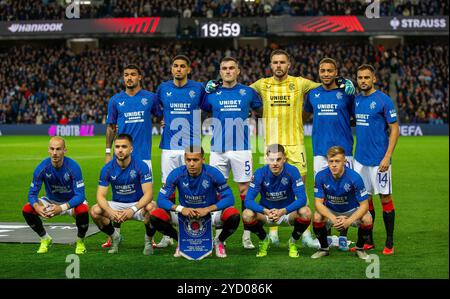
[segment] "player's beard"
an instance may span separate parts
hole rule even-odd
[[[275,70],[274,74],[273,72],[274,75],[277,79],[281,79],[286,76],[287,72],[288,71],[280,70]]]
[[[135,89],[139,86],[139,83],[135,83],[137,84],[130,85],[126,84],[126,89],[134,90]]]
[[[362,91],[366,92],[371,90],[373,86],[369,85],[365,85],[365,87],[358,86],[360,87],[358,88]]]

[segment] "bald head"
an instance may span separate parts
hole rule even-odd
[[[51,157],[51,161],[53,165],[57,168],[61,167],[64,161],[64,156],[66,151],[65,144],[65,140],[59,136],[55,136],[50,139],[48,149],[49,156]]]

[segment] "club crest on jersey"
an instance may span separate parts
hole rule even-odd
[[[319,98],[320,97],[320,93],[316,93],[318,94],[314,94],[315,98]]]
[[[125,101],[121,102],[118,102],[119,106],[123,107],[125,105]]]
[[[209,186],[209,181],[207,180],[203,180],[202,185],[204,189],[207,189]]]
[[[63,175],[65,176],[63,177],[66,182],[70,180],[70,176],[67,172]]]
[[[207,228],[204,224],[205,220],[201,218],[199,219],[194,218],[190,218],[189,220],[184,222],[184,225],[186,233],[191,237],[197,238],[200,237],[206,232]]]
[[[244,89],[240,89],[239,92],[241,96],[245,96],[246,94],[246,90]]]
[[[289,86],[289,88],[292,92],[295,88],[295,87],[294,83],[290,83]]]
[[[376,105],[376,103],[374,100],[370,105],[370,109],[373,109],[371,110],[375,109]]]
[[[285,185],[284,186],[288,185],[289,181],[288,178],[284,177],[281,179],[281,184]]]
[[[344,190],[347,192],[350,192],[351,188],[350,184],[346,183],[344,186]]]
[[[146,106],[148,103],[148,99],[144,98],[142,98],[141,101],[142,105]]]
[[[136,177],[136,171],[135,170],[131,170],[130,173],[130,175],[131,179],[135,179]]]
[[[343,93],[339,91],[339,92],[336,93],[336,98],[340,100],[343,98]]]
[[[172,95],[172,92],[166,92],[166,96],[169,97],[173,96]]]
[[[189,93],[189,96],[192,98],[194,98],[196,94],[195,91],[191,90]]]

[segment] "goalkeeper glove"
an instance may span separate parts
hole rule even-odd
[[[222,86],[223,82],[223,80],[221,79],[217,80],[209,80],[206,85],[205,88],[205,92],[208,93],[212,93],[216,91],[216,90]]]
[[[355,95],[356,91],[356,90],[352,81],[348,79],[346,79],[342,77],[338,77],[335,79],[336,85],[337,83],[338,88],[344,88],[346,94],[349,95]]]

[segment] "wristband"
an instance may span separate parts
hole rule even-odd
[[[135,214],[138,210],[138,208],[134,205],[130,207],[133,211]]]
[[[65,211],[69,208],[69,205],[66,203],[61,205],[60,206],[60,207],[63,213]]]
[[[111,148],[106,148],[105,151],[106,154],[111,154]]]
[[[181,205],[178,205],[175,210],[177,212],[181,213],[183,208],[185,207]]]

